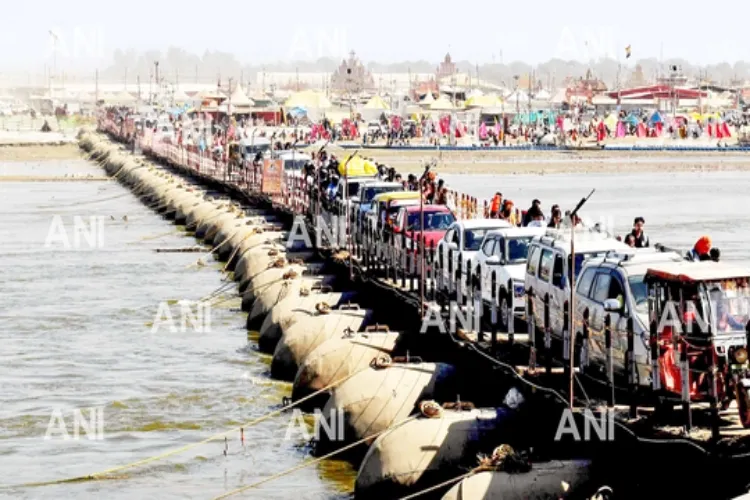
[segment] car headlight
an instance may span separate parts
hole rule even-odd
[[[739,348],[735,350],[734,351],[732,355],[734,360],[737,364],[744,364],[748,359],[748,353],[746,349],[744,348]]]
[[[519,282],[515,282],[517,283],[514,283],[514,296],[517,297],[523,297],[525,294],[525,287],[524,283]]]

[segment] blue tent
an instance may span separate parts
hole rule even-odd
[[[303,116],[307,114],[307,110],[305,108],[301,107],[295,107],[289,110],[289,114],[293,117],[297,118],[298,117]]]
[[[661,116],[659,112],[655,111],[652,115],[649,121],[651,125],[658,123],[662,123],[663,121]]]

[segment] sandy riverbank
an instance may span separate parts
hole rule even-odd
[[[460,151],[417,151],[385,149],[359,151],[360,155],[389,165],[404,173],[422,172],[424,161],[437,160],[440,172],[455,174],[521,174],[617,172],[640,172],[738,170],[743,171],[750,170],[750,154],[730,151],[615,151],[611,150],[577,151],[552,151],[530,150],[524,151],[496,150]],[[337,150],[335,154],[345,156],[353,151]]]
[[[77,145],[65,143],[66,144],[56,144],[12,145],[13,146],[0,144],[0,162],[12,162],[44,160],[54,160],[77,159],[81,157],[80,150]]]

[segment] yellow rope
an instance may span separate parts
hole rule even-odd
[[[201,441],[194,443],[154,456],[124,465],[115,467],[87,475],[63,479],[35,482],[6,486],[0,486],[0,489],[8,489],[38,487],[59,484],[111,479],[110,475],[114,473],[155,462],[216,440],[242,429],[256,425],[280,414],[324,392],[329,390],[351,378],[363,370],[358,370],[332,383],[313,393],[287,405],[248,422],[243,425],[235,427],[224,432],[209,437]]]
[[[228,259],[226,264],[222,270],[224,272],[226,272],[228,267],[230,264],[232,260],[240,248],[241,244],[249,238],[255,235],[260,234],[252,230],[249,234],[242,238],[242,239],[237,245]]]
[[[198,265],[197,261],[202,261],[202,257],[207,257],[211,255],[217,250],[233,238],[235,234],[236,234],[238,230],[234,230],[236,231],[233,233],[223,241],[219,244],[211,249],[207,252],[194,263],[187,265],[186,268],[189,268]]]
[[[395,424],[385,429],[367,436],[361,439],[320,457],[306,461],[296,466],[258,481],[252,484],[246,485],[213,498],[213,500],[220,500],[257,487],[268,482],[287,475],[309,466],[330,458],[372,439],[389,430],[393,427],[398,426],[410,420],[417,418],[416,416],[410,416]]]

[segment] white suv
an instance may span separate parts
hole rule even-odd
[[[576,325],[582,325],[584,317],[588,318],[589,327],[588,362],[603,373],[606,368],[606,356],[605,339],[603,334],[605,318],[609,314],[612,336],[612,343],[615,375],[626,375],[624,360],[627,349],[627,320],[632,317],[635,342],[634,347],[637,367],[649,367],[649,343],[648,294],[644,277],[649,268],[656,264],[671,262],[683,262],[683,257],[675,252],[644,248],[632,249],[628,254],[610,253],[602,258],[589,259],[584,265],[579,279],[576,284]],[[639,370],[639,383],[644,384],[651,383],[647,371]],[[582,333],[578,326],[577,335]]]
[[[550,327],[552,336],[562,338],[564,327],[564,305],[570,299],[570,264],[571,242],[569,229],[547,229],[546,234],[534,239],[530,245],[525,277],[526,292],[533,295],[534,324],[541,329],[544,323],[544,298],[549,295],[550,311]],[[603,257],[608,252],[615,251],[624,253],[632,249],[629,246],[603,233],[582,229],[576,229],[575,252],[575,275],[579,276],[585,259],[596,257]]]
[[[524,277],[530,244],[534,238],[545,234],[545,228],[531,227],[509,227],[493,230],[487,233],[480,249],[474,256],[471,265],[476,277],[481,275],[481,289],[483,303],[491,304],[493,297],[492,285],[494,278],[495,290],[495,297],[499,306],[499,328],[503,331],[507,331],[511,321],[516,315],[524,318],[525,306],[525,299]]]
[[[467,219],[453,223],[444,236],[437,244],[437,258],[442,259],[441,278],[441,291],[446,292],[456,289],[448,286],[450,280],[455,280],[455,273],[458,266],[459,253],[463,259],[462,268],[462,276],[459,284],[465,284],[467,271],[475,255],[479,250],[488,232],[500,228],[508,228],[512,226],[502,219]],[[452,266],[448,263],[452,251]],[[453,273],[448,273],[451,268]],[[466,291],[464,286],[461,291]]]

